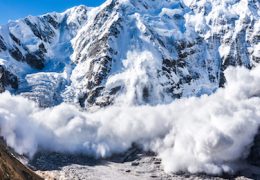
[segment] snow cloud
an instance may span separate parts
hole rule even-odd
[[[243,68],[230,68],[225,72],[227,80],[226,88],[218,90],[215,94],[203,96],[199,98],[194,97],[177,100],[169,105],[145,106],[129,106],[121,107],[115,106],[100,110],[96,112],[82,112],[74,106],[66,104],[62,104],[53,108],[41,109],[37,107],[34,103],[20,96],[12,96],[7,92],[0,95],[0,122],[1,134],[7,142],[9,146],[13,147],[18,153],[27,154],[31,156],[41,148],[49,150],[65,152],[81,152],[97,157],[107,157],[114,153],[124,152],[131,147],[132,143],[139,143],[143,148],[155,151],[162,160],[166,172],[187,171],[192,173],[203,172],[211,174],[219,174],[223,172],[232,172],[234,168],[233,164],[237,161],[246,157],[260,123],[260,66],[259,66],[250,71]]]

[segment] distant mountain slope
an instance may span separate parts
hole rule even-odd
[[[66,74],[62,75],[64,68],[70,68],[71,64],[69,57],[73,51],[72,50],[70,41],[75,35],[80,28],[87,20],[89,8],[83,6],[79,6],[68,10],[63,13],[51,13],[36,17],[31,16],[12,22],[0,27],[0,61],[2,78],[8,79],[1,81],[2,92],[6,88],[15,93],[22,94],[38,102],[42,106],[51,106],[61,102],[60,91],[64,88],[63,86],[67,83]],[[8,78],[3,74],[9,74]],[[13,80],[9,80],[11,75]]]

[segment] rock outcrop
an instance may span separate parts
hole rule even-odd
[[[42,178],[29,169],[16,159],[9,151],[2,139],[0,141],[0,179],[3,180],[43,180],[43,178]]]

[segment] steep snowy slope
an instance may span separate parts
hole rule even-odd
[[[230,0],[206,0],[200,1],[182,0],[109,0],[101,6],[93,9],[80,6],[69,10],[61,14],[55,13],[48,14],[38,17],[28,17],[1,27],[0,36],[0,45],[1,49],[0,56],[3,69],[14,77],[10,82],[1,83],[3,87],[10,85],[17,90],[11,90],[15,93],[21,94],[37,101],[42,106],[51,106],[64,101],[78,104],[83,107],[106,106],[113,103],[133,105],[170,103],[176,98],[192,96],[199,96],[203,94],[210,94],[225,83],[223,72],[228,66],[242,65],[250,68],[260,61],[259,43],[260,39],[259,4],[258,0],[246,0],[242,1]]]
[[[259,61],[260,24],[259,20],[260,10],[259,12],[260,5],[259,1],[255,0],[243,1],[232,0],[226,1],[190,1],[186,0],[186,4],[193,10],[194,14],[188,14],[186,19],[189,19],[189,24],[194,27],[197,33],[205,39],[210,46],[214,45],[217,46],[217,51],[219,55],[222,65],[222,69],[220,70],[226,69],[229,65],[235,66],[239,65],[239,66],[243,65],[249,68],[256,65]]]
[[[117,97],[115,101],[125,104],[153,104],[170,102],[177,97],[199,95],[212,92],[224,83],[223,70],[230,65],[243,65],[249,68],[259,61],[259,55],[255,52],[259,43],[259,2],[255,1],[184,1],[169,0],[161,1],[145,0],[147,1],[130,0],[128,1],[107,1],[101,8],[95,17],[81,30],[73,41],[74,52],[72,58],[78,65],[72,73],[72,89],[76,89],[76,91],[69,89],[70,92],[75,92],[82,105],[86,106],[96,104],[100,106],[109,104]]]
[[[62,14],[52,13],[37,17],[28,16],[24,19],[21,19],[14,22],[9,22],[7,25],[0,27],[0,63],[3,70],[13,76],[14,80],[2,81],[2,87],[8,86],[10,84],[13,89],[9,88],[12,92],[22,94],[38,102],[42,106],[50,106],[61,101],[60,96],[60,92],[67,81],[68,75],[64,70],[65,68],[68,72],[72,65],[69,57],[73,51],[72,50],[70,41],[75,35],[80,27],[84,25],[88,18],[88,12],[90,9],[84,6],[80,6],[68,10]]]

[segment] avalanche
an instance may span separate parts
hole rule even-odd
[[[248,154],[259,126],[260,114],[260,80],[260,50],[259,45],[260,23],[260,5],[258,0],[142,0],[107,0],[102,6],[94,8],[82,6],[74,7],[62,13],[50,13],[35,17],[31,16],[0,26],[0,91],[10,91],[0,94],[0,132],[9,145],[19,153],[32,156],[40,149],[62,152],[83,153],[99,158],[111,156],[112,154],[124,152],[135,143],[147,150],[155,151],[161,159],[166,172],[188,171],[192,173],[203,172],[211,174],[231,173],[239,168],[239,164]]]
[[[215,94],[178,100],[168,105],[146,106],[119,106],[115,105],[95,112],[83,112],[71,105],[65,103],[51,108],[43,109],[39,108],[32,102],[20,96],[13,96],[7,92],[0,95],[0,120],[1,134],[9,145],[22,154],[27,154],[31,156],[40,149],[63,152],[83,153],[97,157],[107,157],[113,154],[126,151],[133,143],[137,143],[145,149],[157,152],[162,161],[165,172],[187,171],[192,173],[203,172],[211,174],[220,174],[224,172],[232,173],[239,168],[238,162],[247,156],[260,122],[260,65],[250,71],[244,68],[230,68],[225,72],[227,79],[226,88],[218,90]]]

